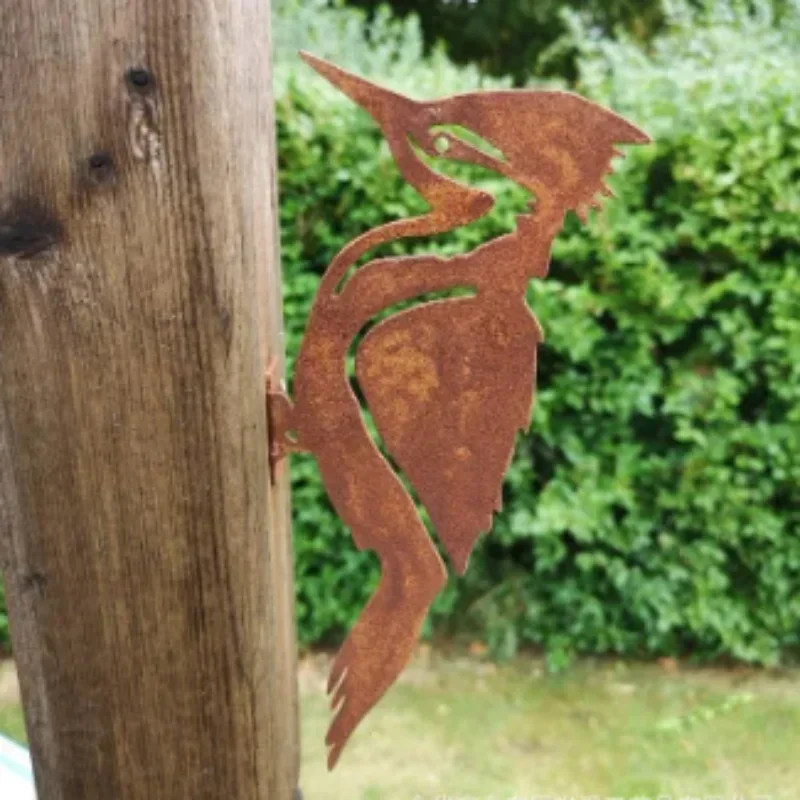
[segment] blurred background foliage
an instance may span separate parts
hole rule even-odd
[[[515,84],[521,85],[534,76],[556,76],[574,80],[579,72],[578,61],[581,49],[571,37],[565,11],[579,11],[595,32],[607,38],[624,35],[644,46],[671,27],[677,16],[678,5],[670,0],[387,0],[346,0],[348,5],[366,10],[370,20],[390,9],[392,14],[402,18],[414,17],[418,20],[425,53],[430,53],[436,46],[443,45],[449,57],[459,65],[474,64],[486,75],[511,76]],[[771,0],[765,5],[778,23],[791,11],[791,3],[786,0]],[[736,10],[748,13],[759,12],[761,3],[744,0]],[[690,10],[705,10],[709,4],[705,0],[686,0]],[[330,7],[341,6],[340,0],[328,0]]]
[[[301,47],[420,98],[511,84],[563,85],[615,108],[652,134],[656,144],[630,152],[611,181],[619,196],[582,226],[572,216],[556,244],[550,278],[531,285],[529,300],[547,333],[540,354],[539,387],[531,432],[519,441],[493,532],[480,541],[465,579],[453,578],[432,612],[428,632],[485,639],[501,657],[524,645],[542,647],[555,669],[579,652],[731,658],[760,664],[778,664],[800,645],[800,92],[800,7],[798,1],[694,4],[653,0],[646,2],[395,0],[391,8],[358,0],[369,12],[316,0],[273,0],[285,314],[290,359],[295,353],[320,276],[333,256],[352,237],[387,220],[419,212],[422,201],[401,179],[372,120],[310,71],[296,56]],[[295,457],[292,468],[298,623],[303,644],[338,643],[367,600],[377,580],[378,564],[370,553],[359,553],[329,504],[312,458]],[[524,197],[492,176],[464,175],[499,190],[495,214],[441,241],[398,244],[393,252],[457,252],[512,228]]]

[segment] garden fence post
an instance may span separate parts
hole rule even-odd
[[[286,479],[269,485],[263,368],[282,349],[268,0],[125,0],[1,0],[0,19],[0,552],[39,800],[289,800],[296,795],[298,762],[293,593]]]

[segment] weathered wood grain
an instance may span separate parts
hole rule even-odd
[[[286,486],[268,487],[263,375],[268,356],[281,348],[268,0],[0,0],[0,548],[40,800],[285,800],[294,796],[298,767],[291,570]]]

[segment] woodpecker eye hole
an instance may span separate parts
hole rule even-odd
[[[434,143],[438,153],[442,155],[442,151],[438,150],[438,143],[441,139],[445,139],[449,151],[453,151],[453,145],[460,142],[465,144],[472,148],[485,154],[498,161],[506,162],[507,160],[503,152],[472,130],[463,126],[455,124],[439,124],[434,126],[429,130],[434,137]]]
[[[445,155],[449,151],[451,146],[451,142],[448,136],[443,134],[439,134],[436,138],[434,142],[434,147],[436,151],[439,155]]]

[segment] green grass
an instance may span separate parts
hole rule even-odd
[[[521,658],[508,666],[498,667],[472,659],[428,654],[409,668],[400,683],[362,725],[332,775],[325,770],[324,734],[329,720],[324,692],[326,661],[321,656],[303,661],[300,676],[303,710],[303,766],[301,785],[308,800],[343,798],[355,800],[431,800],[441,796],[479,798],[550,796],[651,797],[740,797],[744,800],[796,800],[800,792],[800,671],[768,672],[746,669],[666,669],[659,665],[585,660],[560,676],[547,676],[540,661]],[[19,706],[0,707],[0,730],[22,739]]]
[[[13,666],[10,662],[0,661],[0,732],[19,741],[25,741],[25,730],[19,703],[19,691]]]
[[[21,710],[17,704],[0,709],[0,732],[13,739],[22,742],[26,742],[25,730]]]

